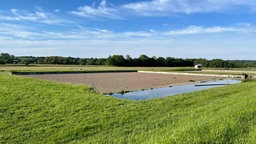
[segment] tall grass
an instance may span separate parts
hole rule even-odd
[[[12,76],[4,73],[0,73],[0,143],[153,143],[151,144],[160,143],[256,143],[256,81],[222,87],[180,95],[144,101],[134,101],[119,99],[94,93],[90,87],[81,85],[62,84],[48,81],[40,80],[18,76]]]

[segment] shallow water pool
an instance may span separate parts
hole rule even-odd
[[[134,91],[123,93],[118,93],[110,94],[111,96],[119,98],[134,100],[143,100],[157,98],[175,95],[184,93],[202,90],[211,88],[216,87],[224,86],[226,85],[239,83],[242,81],[238,80],[234,80],[228,79],[229,80],[224,80],[210,81],[194,84],[189,84],[177,86],[167,87],[150,89],[146,90],[142,90]]]

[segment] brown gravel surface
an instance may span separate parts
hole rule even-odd
[[[93,86],[97,92],[104,93],[111,93],[119,92],[123,90],[128,91],[146,89],[169,86],[185,84],[186,83],[191,83],[190,80],[196,81],[197,82],[202,81],[206,81],[215,79],[215,77],[205,76],[192,76],[186,75],[168,74],[146,73],[129,72],[127,73],[99,73],[77,74],[55,74],[33,75],[28,75],[26,76],[32,77],[60,82],[70,83],[75,84],[84,84]]]

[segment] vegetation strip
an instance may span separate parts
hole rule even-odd
[[[139,71],[137,72],[146,73],[152,73],[167,74],[171,74],[184,75],[199,76],[209,76],[216,77],[231,78],[240,78],[244,79],[245,76],[243,75],[229,75],[215,74],[211,74],[195,73],[191,73],[175,72],[165,72],[149,71]]]
[[[119,72],[117,73],[128,72],[137,72],[137,70],[105,70],[107,71],[102,70],[100,71],[50,71],[46,72],[48,71],[40,72],[30,72],[14,71],[9,72],[14,75],[29,75],[44,74],[75,74],[90,73],[112,73]]]
[[[225,85],[230,85],[228,84],[199,84],[194,86],[212,86]]]

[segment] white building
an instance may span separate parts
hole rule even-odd
[[[201,64],[197,64],[196,66],[195,64],[195,69],[202,69],[202,65]]]

